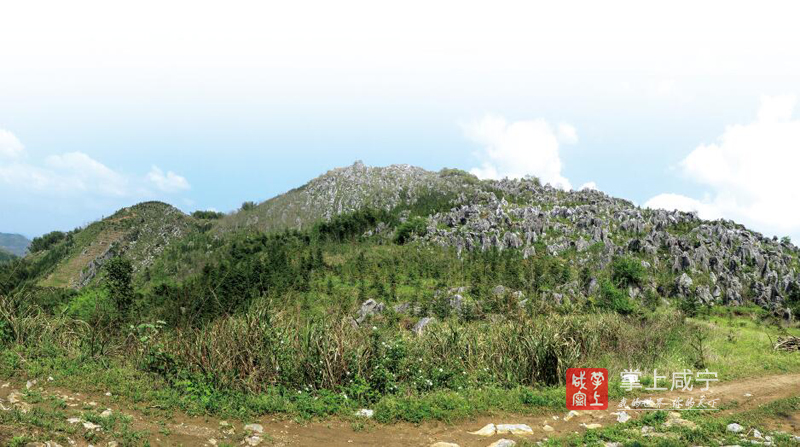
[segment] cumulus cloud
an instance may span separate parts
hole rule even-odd
[[[598,190],[596,183],[594,181],[590,181],[585,183],[580,186],[579,190]]]
[[[476,155],[482,164],[470,171],[480,178],[521,178],[527,175],[534,175],[544,182],[563,189],[571,189],[571,183],[561,174],[562,166],[559,152],[560,144],[574,144],[577,140],[577,133],[573,127],[565,123],[559,124],[555,129],[545,120],[518,121],[509,123],[503,117],[488,115],[481,120],[463,126],[466,137],[483,147]]]
[[[5,159],[15,159],[20,157],[23,153],[24,147],[18,138],[12,133],[6,130],[0,129],[0,160]]]
[[[31,195],[50,197],[70,197],[95,198],[99,197],[136,200],[154,196],[149,187],[153,186],[161,192],[170,193],[189,189],[189,183],[185,178],[171,171],[165,174],[158,168],[154,166],[144,178],[117,172],[83,152],[72,152],[47,156],[40,164],[27,160],[24,148],[19,139],[10,132],[0,129],[0,193],[13,190],[16,195]]]
[[[796,240],[800,233],[800,189],[797,182],[797,174],[800,167],[800,119],[792,119],[792,113],[796,104],[796,98],[792,96],[762,97],[756,120],[750,123],[728,126],[714,143],[698,145],[680,164],[680,171],[689,178],[709,188],[708,195],[700,200],[675,194],[661,194],[647,201],[644,205],[653,208],[665,208],[697,211],[702,218],[726,217],[751,225],[760,231],[772,234],[791,234]]]
[[[167,171],[166,174],[159,168],[157,166],[153,166],[147,176],[148,181],[157,187],[160,191],[171,193],[190,189],[190,186],[187,180],[183,177],[171,171]]]

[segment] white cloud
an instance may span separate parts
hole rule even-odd
[[[701,217],[711,218],[726,217],[750,225],[763,232],[772,234],[800,236],[800,189],[797,178],[800,167],[800,119],[792,119],[792,112],[797,100],[792,96],[762,97],[756,121],[748,124],[728,126],[715,143],[699,146],[680,163],[681,170],[689,178],[708,187],[710,194],[701,200],[674,194],[662,194],[649,200],[644,206],[663,208],[692,209],[698,211]]]
[[[190,189],[190,186],[187,180],[183,177],[171,171],[167,171],[166,174],[159,168],[157,166],[153,166],[147,175],[147,179],[161,191],[171,193]]]
[[[18,138],[12,133],[6,130],[0,129],[0,159],[6,158],[7,159],[15,159],[21,157],[24,151],[24,147]]]
[[[24,147],[16,137],[10,132],[0,129],[0,194],[13,190],[16,195],[32,195],[50,197],[59,197],[96,198],[101,197],[123,199],[131,201],[152,197],[149,185],[155,186],[160,192],[171,193],[189,189],[189,183],[185,178],[171,171],[165,173],[155,166],[144,178],[118,172],[82,152],[73,152],[47,156],[42,163],[36,163],[26,160]]]
[[[596,183],[594,181],[590,181],[585,183],[580,186],[579,190],[598,190]]]
[[[462,127],[468,138],[484,147],[476,155],[481,161],[481,166],[473,168],[471,172],[480,178],[521,178],[527,175],[537,176],[542,182],[565,189],[571,189],[570,181],[561,175],[562,164],[559,154],[559,142],[569,144],[577,141],[577,134],[573,126],[563,123],[555,130],[546,120],[519,121],[508,123],[503,117],[488,115],[481,120]]]

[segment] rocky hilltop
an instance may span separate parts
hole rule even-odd
[[[425,243],[453,247],[460,252],[466,250],[521,250],[525,258],[544,248],[549,255],[565,257],[580,267],[587,267],[590,271],[605,268],[615,256],[628,255],[640,260],[642,266],[651,272],[649,283],[629,287],[630,298],[636,298],[649,290],[661,296],[695,296],[704,304],[740,305],[751,302],[791,318],[791,313],[785,306],[786,296],[796,296],[800,291],[797,248],[787,240],[766,237],[728,220],[705,221],[692,213],[638,208],[628,201],[613,198],[594,190],[562,191],[527,180],[483,181],[473,194],[461,194],[451,210],[430,216],[425,234],[417,237]],[[561,285],[553,294],[553,300],[580,299],[594,293],[598,282],[591,280],[585,286],[576,281]],[[665,275],[671,275],[670,281],[663,281]]]

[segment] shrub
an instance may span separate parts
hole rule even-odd
[[[226,215],[222,212],[218,212],[209,210],[198,210],[191,213],[192,217],[199,219],[213,220],[222,218]]]
[[[642,284],[646,273],[645,269],[637,259],[626,257],[618,257],[613,260],[611,267],[612,271],[612,279],[616,287],[625,288],[629,286],[638,286]]]
[[[612,283],[608,281],[603,281],[601,285],[599,307],[616,312],[623,315],[627,315],[633,313],[635,309],[634,305],[625,292],[625,291],[618,288]]]
[[[402,223],[397,229],[395,237],[395,242],[399,244],[403,244],[411,240],[415,236],[421,236],[425,234],[427,230],[427,224],[426,219],[419,217],[413,217]]]
[[[63,232],[59,231],[54,231],[39,237],[35,237],[32,241],[29,247],[29,252],[34,253],[46,250],[66,238],[67,234]]]

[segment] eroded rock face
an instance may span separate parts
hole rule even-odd
[[[796,270],[798,250],[792,243],[768,238],[727,220],[703,221],[693,213],[636,208],[632,203],[593,190],[563,191],[529,180],[482,181],[472,193],[463,193],[454,201],[452,209],[428,216],[428,233],[418,238],[423,243],[466,250],[519,250],[525,259],[537,254],[533,244],[543,244],[548,255],[563,256],[569,254],[579,266],[586,266],[593,270],[607,267],[616,256],[625,255],[638,257],[646,269],[668,270],[674,275],[673,286],[659,290],[662,296],[695,297],[703,304],[741,305],[749,301],[772,310],[778,315],[786,315],[786,297],[800,295],[800,276]],[[598,293],[598,281],[594,280],[577,288],[562,284],[552,292],[577,300]],[[656,284],[651,284],[629,292],[634,299],[640,299],[646,289],[656,290]]]

